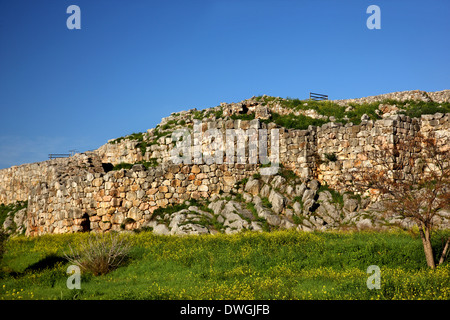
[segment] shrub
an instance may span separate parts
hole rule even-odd
[[[446,102],[447,103],[428,102],[418,101],[409,101],[401,108],[405,108],[407,110],[403,113],[410,117],[419,117],[424,114],[433,114],[438,112],[442,113],[446,113],[450,112],[450,103]]]
[[[130,169],[131,169],[134,164],[122,162],[118,164],[113,167],[113,170]]]
[[[302,224],[303,220],[303,217],[300,217],[296,215],[293,215],[292,218],[293,222],[298,225],[301,224]]]
[[[71,263],[80,266],[81,269],[92,273],[95,275],[100,275],[105,274],[120,266],[128,255],[130,249],[130,245],[125,238],[115,233],[109,233],[109,235],[100,234],[94,235],[90,235],[88,239],[81,243],[78,248],[72,248],[69,244],[70,254],[64,254],[65,258]]]
[[[278,125],[284,127],[288,129],[296,129],[303,130],[308,129],[309,125],[316,126],[320,126],[326,123],[327,121],[320,119],[314,119],[310,117],[303,115],[296,115],[292,114],[282,115],[274,112],[271,119],[267,120],[263,120],[263,122],[274,122]]]
[[[253,178],[256,179],[261,179],[261,177],[262,177],[260,173],[255,173],[254,175],[253,173]]]
[[[293,180],[299,177],[291,170],[284,168],[282,168],[280,172],[280,176],[282,176],[284,178],[288,181]]]
[[[236,181],[235,187],[239,188],[241,185],[245,187],[245,186],[247,183],[249,179],[247,178],[243,178],[243,179],[237,182]]]
[[[5,252],[5,243],[7,239],[7,235],[1,227],[0,228],[0,262],[2,261],[3,255]]]
[[[217,118],[222,118],[223,116],[223,110],[219,110],[214,112],[214,116]]]
[[[143,141],[144,139],[144,132],[140,132],[138,133],[133,133],[124,137],[120,137],[116,139],[110,141],[109,143],[111,144],[115,144],[119,143],[124,140],[134,140]]]
[[[337,161],[337,157],[335,153],[324,153],[324,155],[327,160],[332,162],[336,162]]]
[[[135,163],[127,163],[123,162],[116,165],[111,169],[114,170],[118,170],[125,169],[129,170],[130,169],[136,164],[141,164],[147,169],[151,167],[155,167],[158,166],[158,163],[156,158],[150,158],[149,161],[139,161]]]
[[[142,156],[144,156],[146,152],[147,148],[149,145],[149,143],[144,141],[139,142],[136,146],[136,148],[140,149]]]

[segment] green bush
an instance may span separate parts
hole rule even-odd
[[[134,164],[122,162],[123,163],[120,163],[114,166],[112,170],[130,169],[131,169]]]
[[[291,170],[285,168],[281,168],[280,172],[279,174],[288,181],[293,180],[299,177]]]
[[[133,133],[124,137],[120,137],[109,142],[111,144],[115,144],[119,143],[124,140],[134,140],[143,141],[144,139],[144,132],[140,132],[138,133]]]
[[[405,110],[404,114],[410,117],[419,117],[424,114],[446,113],[450,113],[450,103],[441,103],[441,104],[434,102],[412,101],[407,101],[403,107]]]
[[[336,162],[337,161],[337,157],[335,153],[324,153],[324,155],[327,160],[332,162]]]
[[[149,145],[149,143],[145,141],[143,141],[139,142],[136,146],[136,148],[140,149],[142,156],[144,156],[146,152],[146,150]]]
[[[320,126],[326,123],[328,121],[321,119],[314,119],[310,117],[303,115],[299,115],[297,116],[293,114],[283,115],[276,113],[272,113],[271,119],[267,120],[263,120],[264,123],[273,122],[280,126],[284,127],[288,129],[292,129],[307,130],[310,125],[315,126]]]
[[[349,119],[348,121],[353,123],[353,124],[357,125],[361,123],[361,118],[364,114],[368,115],[371,120],[376,120],[381,118],[376,114],[376,110],[377,110],[380,103],[378,101],[377,103],[363,104],[350,104],[353,108],[353,110],[345,113]]]
[[[253,178],[256,179],[261,179],[261,177],[262,177],[260,173],[255,173],[254,175],[253,173]]]

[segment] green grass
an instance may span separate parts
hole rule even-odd
[[[141,132],[137,133],[133,133],[129,135],[122,137],[117,138],[109,142],[111,144],[115,144],[119,143],[124,140],[134,140],[143,141],[144,139],[144,132]]]
[[[151,167],[155,167],[158,166],[158,162],[157,162],[156,158],[150,158],[149,161],[139,161],[135,163],[130,163],[122,162],[114,166],[112,170],[118,170],[125,169],[129,170],[130,169],[136,164],[142,164],[147,169]]]
[[[267,208],[272,208],[272,204],[271,203],[268,199],[267,197],[261,197],[261,201],[263,206]]]
[[[134,164],[130,163],[122,162],[114,166],[112,170],[116,170],[127,169],[127,170],[131,169]]]
[[[346,107],[338,105],[337,103],[330,101],[301,100],[294,98],[287,98],[283,100],[275,97],[265,97],[259,96],[256,99],[264,104],[271,102],[277,101],[285,108],[290,109],[295,111],[313,109],[319,114],[328,117],[332,116],[336,118],[336,121],[344,123],[351,122],[357,125],[361,123],[361,116],[366,113],[371,120],[376,120],[381,118],[375,112],[378,108],[380,104],[384,104],[395,105],[400,108],[406,110],[399,112],[411,117],[419,117],[424,114],[445,113],[450,113],[450,103],[443,103],[416,101],[411,100],[407,101],[400,101],[389,99],[377,102],[360,104],[354,103],[348,104],[354,109],[350,111],[345,111]],[[309,125],[319,126],[329,121],[318,119],[314,119],[301,115],[297,116],[293,115],[280,115],[273,112],[271,121],[289,129],[307,129]]]
[[[261,121],[266,123],[273,122],[280,126],[284,127],[288,129],[292,129],[307,130],[310,125],[315,126],[320,126],[328,122],[328,121],[321,119],[314,119],[310,117],[303,115],[299,115],[297,116],[293,114],[283,115],[273,112],[270,119]]]
[[[434,270],[427,269],[420,239],[403,232],[387,233],[364,232],[344,233],[307,233],[287,231],[263,232],[248,232],[232,235],[172,237],[168,236],[156,236],[149,232],[143,232],[130,235],[133,247],[127,264],[108,274],[95,277],[90,274],[81,274],[81,290],[68,290],[66,286],[68,263],[61,258],[69,243],[75,244],[88,234],[49,235],[33,238],[18,237],[9,240],[2,268],[0,292],[0,299],[318,299],[450,299],[450,266],[448,262]],[[369,290],[366,286],[367,277],[366,270],[369,265],[378,265],[381,269],[381,290]],[[439,247],[439,240],[436,236],[434,246]]]
[[[282,165],[280,165],[281,169],[279,173],[279,175],[286,179],[289,183],[289,181],[297,179],[298,177],[292,170],[284,168]]]
[[[444,103],[440,104],[435,102],[411,101],[408,101],[409,106],[405,107],[403,107],[407,110],[403,113],[406,115],[412,117],[419,117],[423,114],[434,114],[439,112],[442,113],[450,113],[450,103]]]
[[[328,191],[331,193],[332,199],[332,203],[335,203],[340,205],[340,207],[343,207],[344,203],[343,196],[344,195],[335,190],[330,188],[328,185],[324,184],[320,186],[318,190],[318,193],[324,191]]]
[[[133,247],[127,264],[105,275],[95,277],[90,274],[81,274],[81,290],[68,290],[66,286],[68,263],[61,258],[69,243],[76,244],[88,234],[47,235],[33,238],[19,237],[7,240],[7,252],[3,260],[0,291],[0,299],[420,299],[450,299],[450,266],[448,262],[434,270],[427,269],[420,239],[403,232],[306,233],[287,231],[263,232],[248,232],[232,235],[172,237],[168,236],[155,236],[150,231],[128,235]],[[381,269],[381,290],[369,290],[366,286],[367,277],[366,270],[369,265],[378,265]],[[439,247],[439,240],[436,236],[434,246]]]

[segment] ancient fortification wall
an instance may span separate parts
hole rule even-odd
[[[28,235],[74,232],[86,230],[104,231],[117,230],[124,226],[128,229],[140,228],[149,224],[153,213],[157,208],[181,202],[188,199],[209,198],[216,194],[230,192],[235,183],[259,172],[259,165],[248,163],[248,153],[244,164],[172,164],[170,160],[171,150],[174,146],[171,135],[158,137],[157,142],[147,146],[144,156],[137,146],[139,141],[125,140],[115,144],[109,143],[90,153],[78,154],[73,157],[23,165],[0,170],[0,203],[9,203],[20,200],[28,200]],[[315,179],[334,187],[339,178],[354,168],[368,166],[371,161],[365,153],[374,149],[377,140],[395,144],[407,135],[415,135],[420,132],[426,134],[433,132],[437,138],[450,135],[450,114],[438,114],[424,115],[419,119],[412,119],[403,115],[396,115],[375,121],[363,119],[359,125],[335,123],[331,122],[319,127],[310,126],[307,130],[287,130],[279,127],[279,148],[280,162],[284,167],[293,170],[302,180]],[[218,129],[225,135],[226,129],[268,129],[267,141],[270,141],[270,129],[276,128],[275,124],[262,122],[258,119],[248,121],[244,120],[216,119],[212,117],[202,122],[201,127],[204,134],[210,129]],[[143,165],[136,165],[130,170],[110,171],[111,165],[123,162],[133,163],[155,159],[160,165],[146,169]],[[184,126],[192,129],[193,121],[186,116]],[[326,153],[335,155],[335,161],[326,161]],[[264,118],[265,110],[257,110]],[[202,148],[208,147],[209,143],[204,141]],[[152,136],[154,129],[150,129],[147,135]],[[162,125],[169,120],[163,120]]]
[[[102,172],[103,170],[101,161],[95,153],[76,154],[78,155],[68,158],[61,158],[40,162],[15,166],[0,170],[0,203],[7,204],[17,201],[27,201],[31,191],[43,183],[48,184],[56,182],[63,183],[66,178],[73,175],[77,175],[80,170],[85,170],[89,172]]]

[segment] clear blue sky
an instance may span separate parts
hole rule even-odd
[[[310,91],[328,94],[331,99],[354,98],[390,92],[416,89],[434,91],[450,89],[450,0],[411,1],[402,0],[312,0],[306,1],[222,0],[185,1],[39,0],[0,0],[0,168],[26,163],[46,160],[48,153],[65,153],[72,148],[82,151],[98,148],[109,139],[152,128],[172,112],[194,108],[214,107],[222,102],[237,102],[255,95],[265,94],[284,97],[307,98]],[[370,30],[366,27],[367,7],[376,3],[381,9],[381,30]],[[71,3],[81,7],[81,30],[68,30],[66,9]]]

